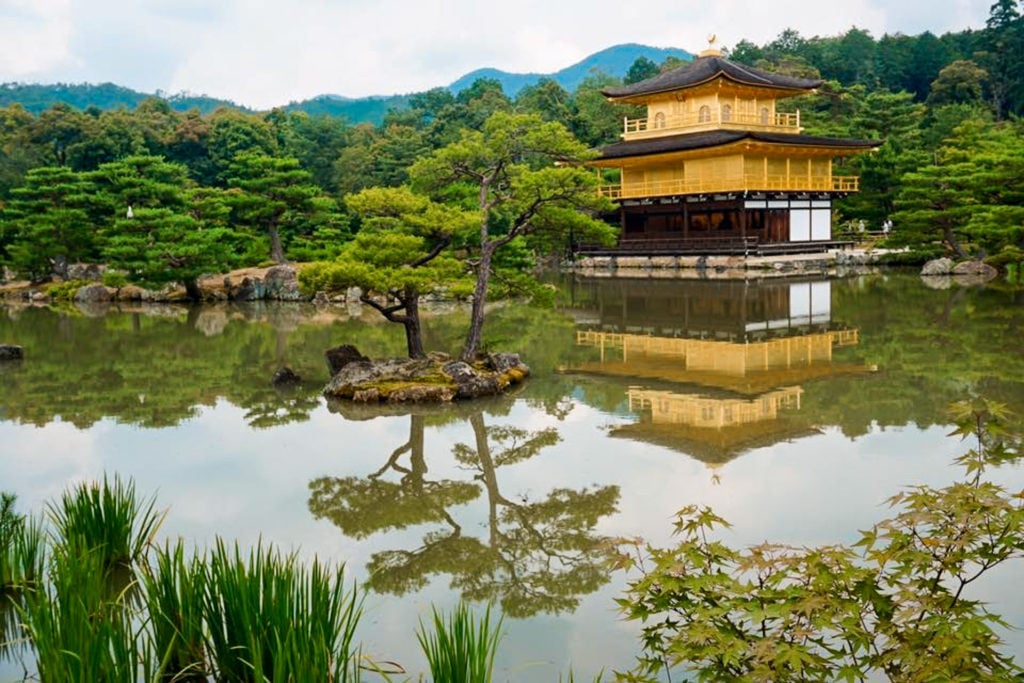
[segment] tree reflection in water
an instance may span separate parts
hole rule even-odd
[[[606,539],[594,532],[600,518],[616,513],[620,487],[552,488],[542,500],[532,501],[527,494],[511,495],[501,489],[499,470],[531,459],[561,439],[554,428],[531,431],[505,425],[486,426],[483,411],[478,409],[467,417],[474,437],[474,444],[459,443],[452,449],[456,461],[467,474],[468,480],[430,480],[424,452],[424,415],[411,414],[409,441],[393,451],[381,468],[365,477],[322,477],[311,482],[310,509],[315,517],[329,519],[347,535],[356,538],[428,522],[438,525],[423,536],[421,545],[413,549],[391,549],[374,553],[367,567],[369,586],[376,592],[403,595],[421,590],[434,575],[450,574],[452,587],[466,600],[495,602],[509,617],[524,618],[541,612],[556,613],[575,610],[582,595],[594,592],[610,580],[600,547]],[[477,499],[484,494],[488,527],[485,539],[466,534],[454,508]],[[397,476],[397,481],[384,480],[387,475]]]

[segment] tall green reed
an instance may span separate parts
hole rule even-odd
[[[21,652],[24,641],[20,633],[20,622],[18,608],[21,604],[21,594],[12,593],[6,594],[0,592],[0,662],[12,658]]]
[[[9,493],[0,493],[0,659],[7,658],[15,652],[23,641],[18,613],[18,607],[23,605],[24,592],[42,580],[45,560],[45,533],[40,519],[19,514],[14,509],[16,497]]]
[[[206,657],[204,608],[206,592],[206,571],[202,558],[186,557],[183,545],[179,542],[172,546],[157,549],[153,566],[147,565],[142,573],[143,594],[149,618],[148,628],[154,652],[160,663],[159,679],[178,682],[207,680],[209,669]]]
[[[25,592],[19,611],[23,626],[35,652],[38,676],[41,681],[102,681],[112,683],[135,683],[139,680],[151,680],[155,669],[149,640],[127,598],[129,589],[114,586],[106,570],[106,557],[99,551],[69,553],[62,550],[54,553],[48,573],[48,580]]]
[[[15,511],[14,506],[17,498],[14,494],[6,492],[0,492],[0,582],[6,578],[4,571],[5,567],[3,563],[16,532],[22,523],[23,517]],[[6,582],[0,584],[5,585]]]
[[[490,683],[503,621],[501,616],[492,626],[490,604],[479,621],[465,603],[460,603],[447,617],[434,607],[433,611],[433,630],[428,632],[421,620],[417,634],[417,638],[427,659],[433,681],[437,683]]]
[[[49,516],[55,528],[57,546],[63,546],[70,553],[97,553],[102,562],[104,572],[118,566],[129,567],[141,561],[167,513],[158,513],[155,509],[155,497],[143,500],[137,496],[133,481],[124,482],[116,475],[112,481],[105,477],[102,482],[84,482],[63,493],[59,502],[48,504]]]
[[[354,636],[362,613],[362,599],[357,587],[345,588],[343,568],[332,569],[315,560],[308,564],[260,545],[246,555],[218,538],[214,550],[194,557],[179,543],[147,553],[163,517],[154,511],[154,499],[139,500],[133,484],[116,479],[73,487],[47,506],[52,532],[45,534],[41,522],[8,524],[3,549],[22,548],[10,557],[20,557],[17,573],[24,589],[13,604],[16,616],[5,620],[32,651],[39,680],[46,681],[282,681],[328,681],[342,683],[360,680],[361,655]],[[1,508],[13,520],[13,498]]]
[[[59,500],[47,504],[51,544],[44,577],[42,559],[33,562],[31,571],[41,579],[27,587],[17,608],[24,634],[34,651],[39,678],[44,681],[123,681],[150,680],[156,669],[144,618],[132,603],[139,593],[132,566],[144,561],[146,551],[163,518],[154,510],[154,498],[144,501],[136,495],[134,484],[116,477],[99,483],[84,483],[65,491]],[[29,524],[21,542],[23,558],[41,557],[46,538],[40,524]]]
[[[13,494],[0,493],[0,594],[18,590],[39,580],[42,574],[45,558],[45,536],[41,522],[37,519],[19,514],[14,509],[16,498]]]
[[[308,567],[300,564],[294,555],[283,556],[274,549],[254,548],[245,559],[237,547],[230,551],[220,539],[209,557],[205,611],[209,631],[208,648],[215,679],[227,681],[331,681],[339,683],[359,680],[359,653],[353,637],[362,613],[362,601],[356,588],[345,589],[342,568],[331,570],[315,560]]]

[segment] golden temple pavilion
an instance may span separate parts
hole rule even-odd
[[[766,250],[775,253],[823,250],[833,245],[832,200],[858,190],[859,178],[841,173],[834,160],[876,149],[881,142],[803,135],[799,110],[785,111],[784,100],[814,91],[823,81],[774,74],[733,62],[712,47],[682,66],[637,83],[601,91],[610,101],[645,106],[646,117],[623,120],[622,140],[603,148],[593,164],[602,178],[601,192],[616,202],[621,234],[616,253],[650,254],[681,253],[748,253]]]

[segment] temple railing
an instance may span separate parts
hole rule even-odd
[[[676,115],[660,115],[631,119],[626,117],[623,122],[623,139],[630,140],[676,134],[681,132],[717,129],[732,129],[792,132],[800,132],[801,128],[800,112],[772,114],[768,112],[754,113],[727,113],[720,109],[709,109],[703,112],[692,112]]]
[[[859,176],[830,176],[766,175],[753,174],[738,178],[693,178],[638,182],[600,186],[599,190],[600,194],[613,200],[624,199],[723,192],[762,192],[785,191],[808,192],[837,192],[850,193],[859,191]]]

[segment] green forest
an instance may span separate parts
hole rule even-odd
[[[482,79],[456,94],[443,87],[409,96],[406,106],[389,111],[380,125],[349,123],[340,118],[279,109],[256,113],[230,108],[178,110],[154,97],[129,108],[80,110],[62,103],[35,114],[18,103],[0,109],[0,263],[13,275],[39,281],[63,275],[69,262],[105,263],[124,279],[149,286],[194,281],[201,274],[281,261],[329,261],[338,257],[368,223],[375,232],[388,228],[379,207],[363,216],[348,199],[368,189],[406,187],[453,211],[485,213],[492,240],[516,231],[517,208],[480,203],[471,178],[439,178],[439,165],[490,125],[495,132],[515,121],[541,121],[562,127],[578,144],[574,154],[616,141],[623,116],[636,114],[606,101],[599,91],[618,81],[595,72],[571,93],[551,79],[523,88],[511,99],[496,80]],[[998,266],[1024,261],[1024,19],[1018,1],[999,0],[983,28],[942,35],[873,35],[856,27],[839,36],[806,38],[789,29],[764,46],[741,41],[728,52],[731,59],[763,69],[826,80],[819,91],[796,102],[808,134],[885,140],[881,150],[846,162],[850,173],[861,176],[861,192],[840,202],[836,225],[895,223],[888,245],[910,247],[909,261],[945,254],[958,258],[984,258]],[[517,258],[565,253],[565,231],[521,230]],[[624,81],[642,80],[679,64],[671,58],[661,65],[639,57]],[[475,258],[484,245],[470,233],[459,246],[460,256]],[[437,246],[401,218],[400,223],[422,240],[420,258]],[[528,160],[531,171],[555,168],[553,155]],[[530,182],[562,182],[562,176],[539,174]],[[600,202],[575,203],[599,211]]]

